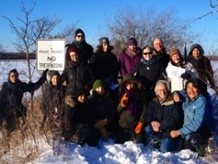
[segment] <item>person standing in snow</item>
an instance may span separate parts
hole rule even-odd
[[[140,61],[142,57],[141,53],[141,49],[137,46],[137,42],[135,38],[130,38],[127,43],[127,46],[125,50],[120,54],[119,59],[120,69],[121,77],[124,78],[124,76],[128,73],[134,73],[134,70],[136,66]]]
[[[144,143],[144,129],[143,131],[145,124],[145,111],[147,106],[147,102],[146,98],[142,89],[141,83],[131,74],[129,74],[129,73],[125,75],[123,80],[120,85],[119,104],[118,103],[117,109],[119,117],[119,124],[116,137],[116,142],[118,143],[122,143],[122,144],[127,141],[131,140],[138,143]]]
[[[193,44],[190,49],[187,60],[193,65],[197,72],[200,80],[206,85],[207,85],[209,81],[209,83],[212,89],[214,89],[217,94],[218,94],[218,89],[215,83],[214,74],[211,64],[210,60],[206,57],[204,55],[204,51],[201,45],[197,44]]]
[[[173,47],[170,51],[170,61],[166,69],[167,78],[170,83],[171,92],[183,90],[185,85],[185,82],[189,79],[195,77],[197,77],[197,74],[195,69],[191,63],[184,60],[179,50],[180,49],[174,48]],[[176,77],[174,74],[172,73],[176,73]],[[173,70],[174,70],[174,72],[170,72]],[[182,73],[178,72],[181,71],[182,71]],[[169,77],[170,76],[172,77]]]
[[[25,122],[25,118],[27,113],[27,109],[26,108],[22,103],[22,99],[25,92],[29,92],[32,93],[36,90],[46,81],[46,77],[48,69],[44,71],[43,72],[41,78],[36,82],[35,83],[31,82],[28,83],[20,81],[19,76],[19,74],[16,69],[13,69],[9,72],[8,77],[8,82],[4,83],[1,91],[0,92],[0,117],[1,123],[3,122],[7,123],[4,125],[9,134],[17,128],[23,128],[21,127]]]

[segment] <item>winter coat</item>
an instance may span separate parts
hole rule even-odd
[[[73,47],[77,47],[78,48],[80,52],[80,56],[83,63],[86,64],[87,64],[91,57],[93,53],[93,47],[84,41],[78,45],[78,43],[77,45],[75,41],[70,44],[67,44],[66,47],[68,47],[67,50],[69,50],[68,49],[73,46]],[[67,52],[69,52],[67,51],[65,51]]]
[[[98,95],[94,90],[90,96],[89,95],[88,102],[88,113],[90,121],[92,124],[98,121],[99,120],[103,119],[107,119],[108,124],[109,124],[114,121],[115,115],[115,106],[111,97],[109,94],[109,92],[107,91],[102,95]]]
[[[98,50],[97,52],[93,54],[90,60],[90,63],[92,67],[97,79],[104,79],[106,77],[112,76],[113,78],[113,82],[117,83],[117,78],[119,70],[119,65],[116,57],[111,51],[111,47],[107,52],[101,51],[103,50]]]
[[[148,101],[149,101],[154,98],[155,94],[154,93],[154,87],[157,81],[160,80],[164,79],[164,77],[163,75],[165,71],[163,66],[160,62],[155,59],[152,59],[155,61],[151,64],[147,64],[143,62],[143,58],[140,63],[136,66],[135,71],[135,73],[137,77],[142,84],[143,88],[145,89],[145,93],[147,96]],[[153,58],[155,58],[154,56]]]
[[[180,103],[178,103],[174,102],[172,95],[170,94],[163,103],[160,104],[158,97],[156,97],[150,102],[146,111],[145,117],[147,124],[149,124],[150,125],[152,121],[158,121],[160,124],[160,135],[164,138],[170,138],[170,131],[181,127],[183,122],[183,113],[182,108]]]
[[[189,52],[187,60],[191,63],[192,63],[192,64],[196,70],[200,79],[201,80],[205,83],[207,83],[207,79],[208,80],[211,86],[212,87],[216,87],[215,82],[213,78],[213,73],[214,75],[210,60],[206,57],[204,55],[204,51],[200,45],[199,44],[195,44],[190,48],[190,52]],[[192,55],[192,52],[194,48],[197,48],[200,52],[200,59],[196,60]]]
[[[167,66],[170,60],[170,57],[168,53],[167,55],[165,48],[164,48],[160,51],[156,51],[156,55],[158,62],[159,60],[161,64],[162,62],[162,64],[164,68],[164,70]]]
[[[137,52],[135,56],[132,56],[128,55],[128,54],[125,49],[123,52],[124,53],[121,53],[119,57],[120,71],[122,78],[128,73],[134,73],[134,70],[135,68],[139,63],[142,57],[141,52],[142,54],[141,49],[138,48]]]
[[[62,82],[66,81],[67,83],[66,91],[66,95],[71,95],[71,96],[75,95],[75,90],[79,88],[89,88],[89,90],[92,86],[93,81],[94,83],[95,77],[93,72],[88,65],[85,65],[78,61],[79,62],[75,62],[69,61],[69,62],[68,66],[66,66],[61,76],[61,80]]]
[[[216,130],[215,129],[215,125],[214,120],[212,114],[212,108],[210,100],[202,95],[203,94],[199,94],[198,97],[191,101],[190,100],[184,90],[182,91],[179,92],[179,93],[182,98],[182,106],[184,113],[184,120],[183,127],[179,129],[180,135],[186,139],[187,140],[189,139],[190,135],[190,133],[195,132],[202,126],[206,126],[207,127],[212,131]]]
[[[48,124],[50,128],[50,130],[53,130],[58,128],[58,130],[63,130],[61,129],[62,125],[63,114],[64,108],[64,104],[65,88],[60,86],[61,85],[55,86],[54,86],[50,83],[46,85],[45,88],[44,92],[42,93],[42,97],[41,106],[44,117],[48,119]]]
[[[121,90],[119,96],[119,103],[117,107],[117,109],[119,117],[119,124],[117,136],[117,142],[123,143],[128,140],[139,140],[143,142],[142,139],[135,134],[135,129],[139,121],[140,122],[144,125],[145,125],[145,112],[147,105],[147,100],[142,89],[141,88],[141,84],[138,82],[136,81],[134,82],[135,86],[134,90],[136,105],[136,114],[134,117],[131,113],[131,112],[121,106],[120,103],[122,97],[125,93],[124,86],[125,88],[125,83],[121,83]],[[130,99],[129,102],[131,101]]]
[[[187,80],[181,78],[181,74],[177,73],[177,77],[168,77],[168,75],[170,71],[173,67],[178,67],[171,64],[173,63],[169,62],[167,67],[166,70],[167,77],[169,82],[170,82],[171,92],[176,91],[182,91],[180,90],[184,89],[185,84]],[[197,77],[197,73],[195,69],[191,63],[189,62],[183,62],[183,67],[177,66],[180,68],[184,69],[185,73],[188,73],[191,77],[192,78],[193,78]]]
[[[14,111],[13,113],[14,110],[17,118],[26,116],[26,108],[22,103],[23,94],[26,92],[30,92],[31,93],[38,89],[44,82],[46,79],[45,77],[41,77],[36,83],[29,82],[28,84],[19,80],[15,83],[11,83],[8,79],[8,82],[4,83],[1,91],[0,92],[0,114],[2,118],[6,117],[8,115],[13,115]]]

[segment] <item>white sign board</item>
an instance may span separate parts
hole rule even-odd
[[[63,39],[52,39],[48,40],[48,39],[46,40],[37,40],[37,70],[42,71],[46,69],[59,71],[63,71],[64,70],[65,62],[65,40]]]

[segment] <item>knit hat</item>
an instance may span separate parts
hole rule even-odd
[[[105,85],[103,81],[99,79],[95,80],[95,82],[93,84],[93,85],[92,89],[95,90],[97,89],[95,88],[101,87],[99,86],[105,87]]]
[[[75,38],[78,33],[82,33],[85,38],[85,34],[83,30],[81,29],[77,29],[75,32]]]
[[[76,47],[72,46],[74,47],[69,47],[67,51],[67,53],[69,56],[71,52],[74,52],[78,54],[79,52],[79,51]]]
[[[135,38],[130,38],[127,43],[127,46],[132,45],[133,45],[137,46],[137,42]]]
[[[59,77],[60,77],[60,73],[57,71],[49,71],[50,78],[51,78],[56,75]]]
[[[75,97],[80,97],[78,96],[85,94],[83,95],[87,95],[87,92],[82,88],[77,88],[75,91]]]
[[[171,57],[176,54],[180,56],[181,56],[181,54],[179,50],[180,49],[174,48],[173,47],[170,51],[170,57]]]
[[[108,43],[108,46],[110,44],[109,39],[107,37],[103,37],[99,39],[99,43],[101,46],[104,42]]]

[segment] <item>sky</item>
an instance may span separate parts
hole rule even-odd
[[[177,12],[177,16],[183,19],[191,20],[191,24],[195,24],[193,25],[194,31],[198,31],[202,34],[200,39],[198,38],[193,38],[193,40],[201,40],[200,44],[207,50],[211,49],[215,49],[218,42],[218,12],[208,15],[200,19],[196,19],[212,11],[218,10],[218,6],[215,8],[210,7],[210,0],[165,0],[167,1],[159,0],[111,0],[107,1],[95,0],[63,0],[37,0],[35,8],[31,16],[31,19],[39,18],[43,16],[51,16],[55,15],[60,17],[62,20],[61,24],[64,28],[67,25],[77,22],[79,20],[78,27],[83,29],[86,34],[86,41],[92,45],[98,44],[98,39],[107,33],[104,31],[106,26],[105,15],[112,18],[118,9],[129,7],[136,9],[140,6],[145,8],[154,6],[158,11],[162,11],[169,10],[173,7]],[[16,25],[18,17],[24,20],[24,16],[19,7],[19,0],[0,0],[0,16],[6,16],[12,20]],[[16,38],[15,34],[12,33],[6,20],[0,17],[0,43],[9,51],[13,51],[14,49],[11,41],[15,40]],[[32,5],[32,0],[24,0],[24,3],[27,7]],[[216,0],[211,0],[213,5],[218,5],[218,1]],[[110,40],[110,36],[108,36]]]

